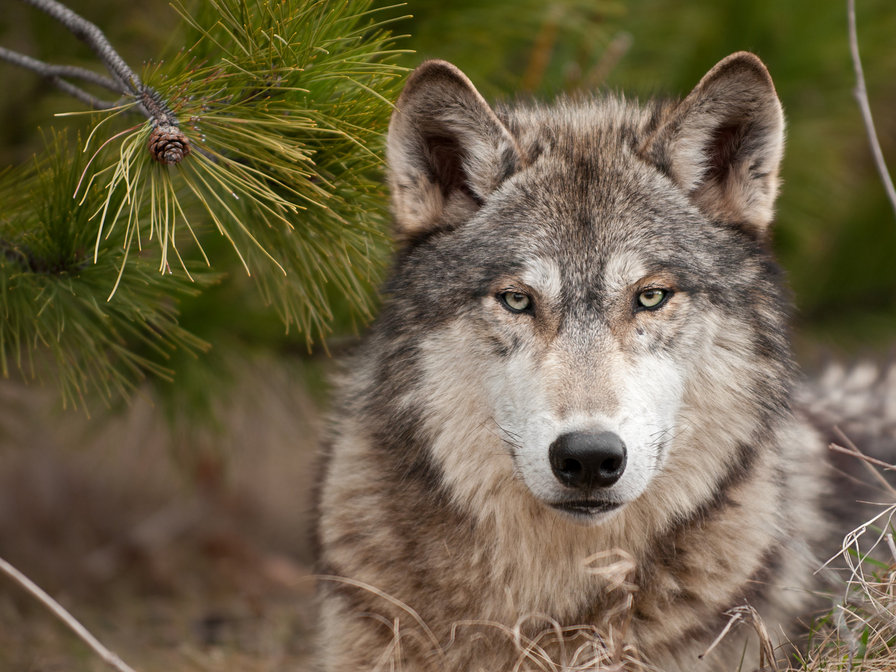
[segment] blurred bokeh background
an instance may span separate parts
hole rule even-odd
[[[174,381],[149,380],[131,402],[91,405],[89,414],[61,410],[53,387],[12,372],[0,385],[0,554],[33,576],[139,669],[306,669],[313,621],[309,528],[314,450],[320,436],[331,356],[353,342],[363,325],[335,298],[335,316],[329,341],[307,345],[305,335],[284,329],[274,311],[241,290],[248,281],[233,264],[219,284],[180,305],[181,324],[212,345],[208,354],[173,356]],[[886,357],[896,339],[896,218],[876,172],[854,93],[855,79],[849,53],[846,2],[705,0],[455,0],[414,0],[384,11],[408,69],[428,57],[447,58],[462,67],[487,98],[550,97],[575,90],[622,91],[633,97],[683,96],[715,62],[734,50],[754,50],[770,68],[788,118],[788,137],[774,243],[795,295],[797,350],[810,369],[826,357]],[[41,130],[51,127],[89,128],[84,118],[53,115],[83,108],[34,74],[0,62],[0,171],[23,164],[44,147]],[[0,670],[100,669],[103,665],[10,582],[0,576]],[[70,7],[100,25],[134,68],[180,47],[182,18],[165,1],[71,0]],[[896,11],[891,0],[857,0],[858,31],[870,101],[885,156],[896,166]],[[49,18],[17,0],[0,0],[0,45],[49,61],[97,67],[92,53]],[[373,246],[380,268],[386,265],[386,248]]]

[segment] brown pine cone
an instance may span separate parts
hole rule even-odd
[[[188,138],[183,134],[177,126],[171,125],[158,125],[152,131],[148,140],[148,149],[153,158],[163,164],[170,165],[180,163],[191,151]]]

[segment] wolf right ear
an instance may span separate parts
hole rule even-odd
[[[716,220],[743,226],[762,236],[773,218],[773,208],[778,189],[778,171],[783,151],[784,121],[782,109],[767,69],[758,57],[748,52],[739,52],[726,57],[707,73],[691,93],[673,109],[642,148],[642,155],[664,169],[705,213]]]
[[[393,210],[397,237],[406,241],[436,229],[450,227],[474,213],[494,189],[519,168],[520,154],[514,138],[468,79],[458,68],[444,61],[433,60],[422,63],[410,76],[398,100],[390,122],[387,144],[387,158]]]

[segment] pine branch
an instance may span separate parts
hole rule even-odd
[[[88,70],[71,66],[63,66],[48,64],[11,50],[0,47],[0,59],[40,74],[60,89],[96,110],[110,109],[120,104],[116,102],[102,100],[65,80],[64,77],[79,78],[108,88],[119,93],[121,88],[113,80]]]
[[[196,17],[177,6],[192,34],[178,42],[193,45],[144,68],[126,104],[91,116],[95,126],[79,152],[57,137],[33,168],[0,175],[0,375],[54,380],[66,407],[89,408],[95,395],[108,402],[129,397],[143,380],[173,380],[176,369],[210,346],[181,325],[177,296],[194,297],[226,273],[210,274],[211,261],[233,265],[235,255],[252,280],[228,282],[229,305],[267,320],[257,293],[309,341],[325,334],[333,320],[370,316],[372,291],[384,260],[386,217],[381,182],[381,141],[404,70],[394,64],[398,55],[371,0],[346,0],[337,4],[308,0],[271,4],[261,0],[207,0]],[[49,76],[90,82],[59,65],[36,66]],[[148,119],[132,126],[122,118],[124,111],[139,109]]]
[[[387,62],[400,52],[386,48],[385,21],[371,22],[370,0],[352,0],[335,7],[308,2],[272,9],[257,2],[210,1],[213,12],[203,23],[176,8],[200,35],[198,45],[176,57],[168,77],[151,88],[130,70],[99,29],[54,0],[24,0],[50,14],[91,45],[150,122],[105,140],[120,142],[116,162],[91,171],[82,182],[104,181],[107,199],[94,214],[98,220],[95,260],[102,242],[123,220],[125,261],[133,245],[142,246],[141,230],[148,204],[148,237],[161,243],[160,270],[170,269],[169,251],[185,269],[175,232],[180,224],[208,261],[184,198],[184,189],[204,208],[220,234],[229,240],[248,274],[270,265],[281,275],[280,280],[262,278],[260,285],[266,298],[277,303],[284,320],[321,333],[332,315],[319,285],[333,279],[364,313],[373,267],[369,259],[372,237],[381,237],[380,223],[353,227],[345,216],[379,219],[379,206],[363,194],[351,194],[352,203],[338,192],[351,192],[353,182],[379,168],[380,157],[368,148],[384,127],[389,111],[400,70]],[[297,233],[297,218],[306,220],[312,211],[324,213],[330,222],[340,223],[338,236],[325,235],[327,244],[310,255],[306,248],[284,257],[274,252],[319,242]],[[63,68],[16,55],[9,58],[46,76],[59,86],[95,108],[113,107],[60,78]],[[349,256],[344,270],[320,263],[316,254],[332,255],[334,245]],[[178,167],[193,152],[196,158],[183,164],[181,174],[160,173],[152,163]],[[282,279],[290,272],[304,285],[298,298]],[[351,172],[356,175],[343,188],[335,182]],[[191,128],[181,129],[179,118],[189,119]],[[113,294],[126,268],[123,262]],[[328,170],[331,155],[339,164]],[[294,232],[284,239],[279,232]],[[127,107],[116,106],[113,115]],[[111,208],[114,199],[123,205]]]
[[[90,70],[76,66],[52,65],[2,47],[0,47],[0,59],[5,60],[15,65],[26,68],[46,77],[59,77],[80,79],[100,86],[117,93],[122,93],[120,84],[110,78]]]
[[[106,303],[109,288],[122,266],[115,249],[123,243],[117,237],[108,240],[93,263],[90,253],[93,232],[87,218],[103,196],[97,186],[85,191],[82,207],[70,195],[88,159],[63,136],[53,136],[46,151],[28,170],[10,171],[0,177],[0,201],[5,205],[0,217],[0,374],[7,378],[15,369],[26,378],[54,378],[65,406],[88,409],[91,397],[98,396],[107,402],[128,397],[147,376],[169,380],[175,375],[165,363],[175,350],[197,353],[208,349],[208,345],[179,325],[176,297],[194,295],[214,279],[211,275],[193,273],[193,284],[182,277],[159,274],[152,263],[144,259],[135,259],[114,303]]]
[[[148,239],[159,241],[161,271],[183,263],[178,229],[186,234],[185,239],[208,262],[202,219],[210,219],[216,231],[230,243],[246,273],[253,276],[266,301],[273,303],[287,325],[297,325],[307,337],[323,335],[332,318],[331,297],[345,295],[362,316],[369,316],[370,286],[375,282],[383,256],[385,219],[379,183],[382,163],[378,147],[403,70],[391,63],[400,52],[390,48],[384,22],[373,22],[370,0],[353,0],[333,6],[309,1],[275,5],[254,1],[212,0],[202,7],[208,15],[192,16],[180,4],[174,7],[197,33],[195,44],[143,73],[155,93],[140,98],[156,124],[130,129],[114,140],[111,163],[94,162],[83,183],[102,183],[108,200],[96,213],[99,232],[95,245],[124,226],[125,255]],[[164,152],[173,151],[175,160],[167,161]],[[111,206],[113,199],[124,205],[122,210]],[[165,163],[176,164],[177,170],[165,170]],[[148,144],[156,161],[146,155]]]
[[[178,122],[165,101],[150,87],[145,86],[112,45],[99,28],[56,0],[21,0],[36,8],[42,10],[61,23],[94,51],[115,79],[109,78],[81,67],[49,64],[14,51],[0,47],[0,59],[42,75],[61,90],[97,110],[103,110],[121,107],[123,100],[114,102],[102,100],[69,82],[65,78],[81,79],[136,100],[135,108],[150,120],[153,127],[161,127],[161,132],[172,136],[183,145],[187,142],[178,129]],[[163,150],[155,159],[167,164],[178,163],[185,154],[167,152]]]

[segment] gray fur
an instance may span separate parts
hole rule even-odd
[[[550,627],[585,627],[663,670],[734,670],[749,633],[733,633],[703,661],[697,659],[725,624],[725,610],[749,602],[776,636],[796,635],[797,620],[811,614],[817,569],[837,536],[822,507],[830,488],[826,443],[793,400],[799,388],[788,342],[789,297],[767,243],[783,138],[783,117],[768,72],[756,56],[739,52],[718,63],[683,101],[636,104],[621,98],[562,100],[554,104],[490,108],[461,71],[442,61],[427,62],[411,75],[389,126],[388,155],[398,248],[380,316],[344,371],[322,475],[319,528],[322,609],[321,668],[327,672],[401,668],[409,672],[536,669],[507,631],[529,638]],[[614,431],[628,446],[628,465],[619,481],[594,495],[614,508],[577,516],[557,508],[578,495],[552,477],[546,450],[557,435],[573,431]],[[588,565],[607,554],[632,560],[626,584]],[[668,292],[657,310],[644,310],[637,297],[651,287]],[[534,307],[516,313],[501,301],[507,291],[524,294]],[[560,644],[539,639],[550,655],[563,656]],[[755,645],[748,646],[746,670],[757,663]]]

